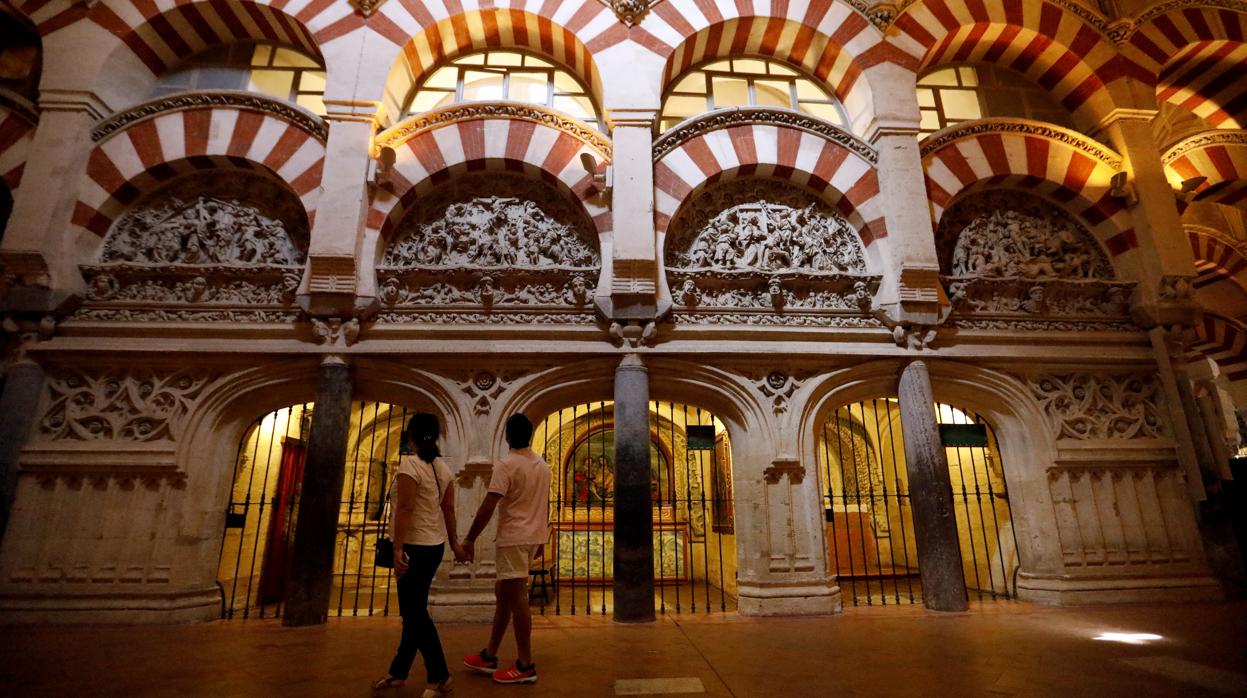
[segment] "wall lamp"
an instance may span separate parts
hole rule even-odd
[[[379,151],[376,159],[369,161],[368,182],[375,187],[379,187],[388,183],[390,175],[393,172],[397,157],[396,151],[392,147],[382,146]]]
[[[1132,184],[1129,181],[1128,173],[1124,172],[1118,172],[1113,175],[1110,181],[1110,186],[1109,195],[1115,198],[1125,200],[1128,205],[1133,204],[1137,202]]]
[[[588,152],[581,152],[580,157],[580,161],[583,169],[590,175],[595,186],[601,189],[602,194],[609,193],[613,187],[613,168],[609,163],[603,168],[601,168],[593,155]]]
[[[1208,178],[1205,176],[1196,176],[1182,181],[1177,195],[1179,199],[1185,202],[1189,202],[1195,198],[1197,189],[1205,184]]]

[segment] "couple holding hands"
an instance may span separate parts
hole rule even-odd
[[[437,443],[441,428],[435,415],[420,412],[411,418],[403,435],[404,442],[415,454],[402,456],[391,492],[390,536],[395,550],[394,568],[402,627],[401,640],[386,676],[372,684],[376,691],[404,686],[417,653],[423,654],[427,677],[426,698],[453,694],[454,688],[438,633],[427,609],[430,586],[449,543],[458,563],[474,559],[476,540],[497,510],[499,516],[496,539],[496,604],[488,646],[464,659],[465,667],[489,675],[498,683],[533,683],[538,678],[531,654],[531,616],[527,595],[530,561],[540,556],[548,534],[549,466],[531,447],[533,424],[519,413],[508,418],[505,429],[509,452],[494,463],[486,497],[476,513],[467,537],[458,541],[453,488],[453,476],[441,457]],[[514,625],[518,658],[513,666],[499,670],[497,653],[509,623]]]

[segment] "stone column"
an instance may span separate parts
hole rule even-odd
[[[45,90],[40,99],[41,114],[27,158],[23,178],[30,185],[18,188],[0,254],[4,268],[19,278],[5,300],[5,305],[12,310],[37,311],[56,310],[68,297],[80,292],[81,280],[76,266],[80,260],[79,247],[71,235],[71,223],[79,191],[79,182],[84,173],[93,143],[90,137],[92,126],[110,110],[94,94]]]
[[[299,626],[324,624],[329,609],[334,554],[350,427],[352,380],[350,367],[339,356],[329,355],[320,366],[306,462],[296,510],[296,524],[289,583],[289,592],[283,618],[283,626]]]
[[[614,389],[615,462],[614,567],[614,620],[624,622],[645,622],[655,620],[650,447],[648,408],[649,399],[648,372],[637,353],[625,354],[616,371]]]
[[[654,190],[652,161],[654,110],[642,109],[613,109],[607,114],[612,127],[613,149],[611,204],[613,219],[612,280],[610,297],[598,300],[607,318],[643,323],[654,320],[657,313],[657,253],[654,220]]]
[[[6,373],[3,392],[0,396],[0,479],[0,539],[2,541],[14,500],[17,486],[19,457],[35,420],[45,373],[41,366],[28,359],[21,359],[8,368]]]
[[[939,611],[961,611],[967,609],[967,602],[947,458],[940,439],[928,369],[924,361],[916,360],[908,364],[901,374],[898,391],[911,503],[925,607]]]

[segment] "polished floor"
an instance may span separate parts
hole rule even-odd
[[[536,686],[497,686],[454,665],[459,697],[534,696],[692,695],[745,697],[798,696],[1074,696],[1116,697],[1247,695],[1247,602],[1184,605],[1051,608],[1016,602],[975,605],[967,614],[934,614],[917,607],[856,608],[836,617],[752,619],[732,614],[668,617],[647,625],[617,625],[598,616],[536,618],[535,643],[540,679]],[[368,681],[383,673],[399,631],[397,618],[341,618],[317,628],[287,629],[271,621],[223,622],[176,626],[0,626],[0,690],[7,696],[369,696]],[[442,624],[442,639],[453,659],[482,645],[488,628],[481,624]],[[386,696],[420,696],[416,687],[380,694]],[[515,656],[509,643],[502,652],[504,660]]]

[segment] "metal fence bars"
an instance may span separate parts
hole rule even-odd
[[[257,419],[245,432],[238,449],[217,578],[222,591],[222,618],[280,618],[285,597],[294,532],[294,513],[300,487],[314,405],[310,403],[283,408]],[[388,615],[392,608],[397,612],[396,600],[392,598],[392,570],[372,565],[376,539],[383,534],[388,512],[388,485],[400,458],[401,434],[410,414],[408,409],[377,402],[360,401],[352,405],[350,438],[337,532],[330,614],[339,616]]]
[[[823,483],[828,547],[827,556],[850,605],[914,604],[921,600],[921,586],[899,408],[896,398],[879,398],[842,406],[823,423],[819,436],[819,468]],[[966,587],[971,600],[1013,599],[1016,591],[1017,552],[1006,486],[994,431],[979,415],[947,404],[936,404],[935,408],[949,466],[953,500]]]
[[[649,404],[656,591],[655,609],[663,613],[721,612],[735,608],[736,568],[730,442],[725,427],[710,413],[697,407],[654,401]],[[533,570],[533,597],[541,613],[568,614],[607,614],[611,609],[611,587],[613,579],[614,444],[613,402],[603,401],[566,408],[552,414],[536,428],[533,445],[551,466],[550,542]]]

